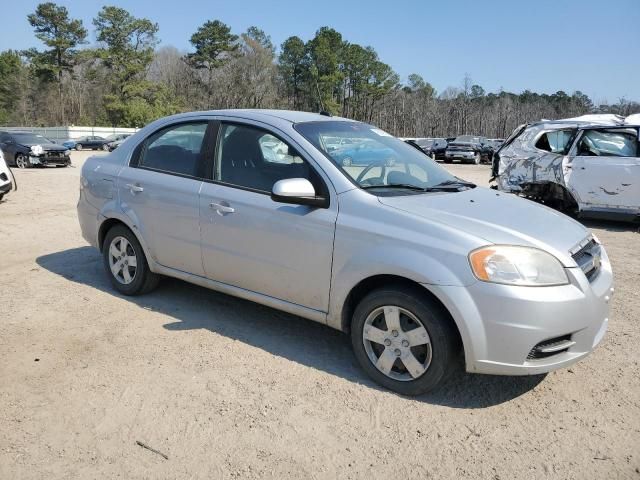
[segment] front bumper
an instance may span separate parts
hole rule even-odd
[[[53,157],[48,157],[43,155],[39,156],[29,155],[29,163],[32,165],[44,165],[42,166],[51,165],[71,165],[71,160],[69,156]]]
[[[0,180],[0,194],[4,194],[12,190],[12,183],[11,181],[7,181],[3,182]]]
[[[579,268],[566,268],[570,282],[568,285],[549,287],[523,287],[500,285],[479,281],[468,287],[438,286],[426,285],[448,308],[460,330],[465,350],[466,369],[470,372],[503,375],[528,375],[544,373],[570,365],[583,358],[593,351],[603,338],[608,324],[609,302],[613,292],[613,276],[606,252],[602,249],[602,265],[596,277],[590,282]],[[569,335],[573,345],[566,350],[540,359],[527,358],[534,347],[544,341]]]
[[[445,153],[445,158],[450,159],[456,159],[473,160],[475,157],[476,153],[472,151],[453,151],[447,150]]]

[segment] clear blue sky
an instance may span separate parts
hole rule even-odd
[[[307,41],[320,26],[330,26],[341,32],[346,40],[374,47],[383,61],[391,65],[404,81],[410,73],[419,73],[440,92],[448,86],[460,86],[466,72],[487,91],[507,90],[517,92],[527,89],[548,93],[581,90],[597,102],[604,99],[614,103],[620,97],[640,101],[640,0],[573,0],[424,1],[286,0],[182,0],[169,2],[160,0],[114,0],[110,2],[90,0],[59,1],[67,7],[72,17],[81,18],[90,32],[90,41],[95,42],[91,20],[104,4],[122,6],[137,16],[143,16],[159,23],[161,44],[188,50],[190,35],[207,19],[220,19],[239,34],[252,24],[264,29],[278,46],[287,36],[296,35]],[[39,45],[26,19],[39,2],[31,0],[0,0],[2,16],[0,31],[0,49],[24,49]]]

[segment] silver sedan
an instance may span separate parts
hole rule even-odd
[[[612,270],[604,247],[581,224],[534,202],[482,188],[453,176],[421,152],[371,125],[323,115],[285,111],[233,110],[187,113],[158,120],[135,134],[109,155],[91,158],[83,165],[78,213],[84,238],[102,252],[105,268],[115,289],[128,296],[150,292],[162,276],[170,276],[286,311],[349,333],[358,363],[376,382],[403,394],[417,394],[433,389],[461,363],[470,372],[515,375],[536,374],[567,366],[589,354],[605,335],[612,289]]]

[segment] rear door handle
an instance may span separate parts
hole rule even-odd
[[[209,206],[213,209],[220,213],[234,213],[235,209],[227,205],[225,205],[217,203],[210,203]]]
[[[144,191],[144,188],[138,184],[126,184],[126,187],[134,194],[139,193]]]

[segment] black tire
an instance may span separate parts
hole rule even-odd
[[[371,291],[357,306],[352,319],[351,330],[351,338],[353,350],[360,365],[375,382],[395,392],[405,395],[419,395],[433,390],[455,370],[460,358],[460,344],[458,334],[448,313],[438,304],[417,288],[409,288],[401,286],[390,286]],[[423,325],[430,337],[431,359],[425,372],[419,377],[404,381],[391,378],[377,369],[367,352],[363,336],[366,320],[373,311],[384,306],[397,306],[412,313]],[[381,345],[380,348],[387,348]]]
[[[116,225],[109,230],[105,236],[102,248],[103,252],[103,262],[105,269],[114,288],[124,295],[132,296],[145,294],[153,290],[157,285],[159,281],[159,276],[150,270],[143,250],[135,235],[126,227],[122,225]],[[110,245],[115,237],[124,237],[129,243],[133,249],[137,260],[137,264],[133,280],[129,284],[124,284],[117,280],[110,268]]]
[[[1,202],[4,196],[4,193],[3,193],[1,194],[0,195],[0,200]]]
[[[81,151],[83,147],[82,144],[76,144],[75,147],[74,147],[76,151]]]

